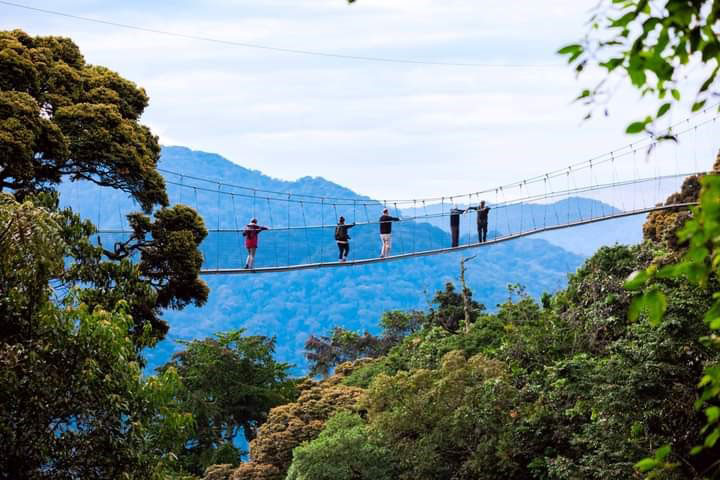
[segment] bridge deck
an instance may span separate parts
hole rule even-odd
[[[645,214],[656,211],[675,209],[685,209],[698,204],[695,202],[667,205],[663,205],[628,211],[623,211],[608,215],[589,218],[566,223],[536,228],[521,232],[507,235],[480,243],[472,243],[458,246],[398,254],[382,258],[380,257],[352,260],[341,262],[337,261],[267,267],[261,267],[252,269],[236,268],[228,268],[206,269],[201,270],[202,275],[228,275],[262,273],[283,272],[323,268],[348,267],[433,255],[448,253],[492,245],[544,232],[558,230],[631,216]]]

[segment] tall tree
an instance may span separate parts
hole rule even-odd
[[[59,183],[66,175],[72,180],[85,180],[129,192],[147,212],[155,205],[167,206],[168,202],[163,179],[156,169],[160,149],[157,138],[139,120],[149,101],[144,90],[106,68],[86,64],[78,47],[67,37],[32,37],[19,30],[9,32],[0,32],[0,190],[7,188],[21,192],[38,190]]]
[[[139,120],[148,103],[146,91],[106,68],[86,64],[78,47],[67,37],[32,37],[19,30],[0,33],[0,190],[9,189],[19,199],[32,197],[46,208],[57,209],[57,198],[36,195],[65,180],[76,181],[83,180],[125,191],[139,202],[145,212],[129,215],[132,234],[126,241],[103,247],[94,246],[90,240],[95,228],[69,211],[63,213],[62,234],[69,248],[67,254],[73,260],[56,278],[65,286],[81,286],[81,299],[91,307],[98,306],[111,310],[120,299],[127,301],[134,323],[132,328],[136,339],[145,338],[151,343],[165,334],[169,327],[160,317],[162,310],[168,308],[180,309],[191,303],[200,306],[208,299],[208,287],[198,276],[203,259],[198,247],[207,234],[203,221],[192,209],[182,206],[169,207],[164,181],[156,168],[160,150],[157,138]],[[139,335],[148,326],[152,337]]]
[[[239,464],[242,451],[236,446],[243,435],[248,440],[255,438],[257,429],[266,419],[271,408],[295,400],[295,382],[287,377],[290,365],[276,361],[273,357],[276,340],[260,336],[245,336],[242,330],[217,334],[207,339],[181,342],[185,349],[173,355],[172,360],[162,367],[160,371],[177,370],[184,386],[178,397],[184,409],[192,413],[195,419],[195,433],[185,447],[180,457],[186,469],[199,475],[210,465],[217,463]]]

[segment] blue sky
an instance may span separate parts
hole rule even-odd
[[[336,53],[446,62],[536,64],[541,68],[493,68],[390,64],[304,56],[187,40],[105,26],[0,5],[0,29],[21,28],[32,34],[70,36],[79,44],[88,62],[108,66],[147,89],[152,102],[143,119],[164,142],[218,153],[235,162],[285,180],[318,175],[377,198],[427,197],[483,189],[580,161],[632,141],[622,133],[627,122],[643,113],[636,92],[621,91],[611,109],[611,117],[582,122],[584,108],[570,103],[582,87],[592,83],[591,78],[577,80],[568,68],[547,66],[563,62],[553,53],[562,45],[580,39],[589,10],[597,0],[482,0],[361,0],[350,6],[342,0],[231,0],[164,2],[130,1],[118,2],[17,0],[26,5],[145,27],[227,40]]]

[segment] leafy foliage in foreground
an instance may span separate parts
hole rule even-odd
[[[590,105],[606,105],[617,87],[616,79],[629,82],[645,96],[655,96],[661,104],[656,112],[632,123],[627,127],[627,133],[639,133],[651,128],[654,121],[668,114],[679,101],[691,78],[690,72],[695,71],[698,63],[707,66],[701,73],[705,76],[696,93],[692,111],[701,110],[718,92],[718,73],[720,69],[720,39],[717,33],[720,22],[720,4],[713,0],[601,0],[593,10],[588,24],[591,28],[581,42],[565,46],[559,51],[579,73],[597,65],[607,73],[594,88],[583,90],[578,99]]]
[[[183,412],[174,399],[181,385],[175,369],[169,369],[159,376],[143,380],[136,353],[136,344],[128,334],[133,322],[125,302],[119,302],[114,309],[91,308],[80,301],[76,291],[66,295],[62,304],[55,302],[51,279],[63,272],[66,247],[61,234],[62,215],[29,203],[18,203],[10,195],[0,194],[0,317],[3,323],[0,332],[0,435],[3,445],[0,449],[0,479],[97,478],[162,478],[172,462],[170,453],[183,445],[191,426],[191,417]]]

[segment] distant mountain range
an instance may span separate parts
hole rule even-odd
[[[284,273],[207,277],[211,293],[206,307],[165,312],[171,328],[168,338],[148,354],[151,367],[162,364],[176,347],[173,339],[197,338],[233,328],[246,328],[249,333],[276,336],[278,356],[297,365],[299,373],[304,368],[303,345],[309,334],[325,334],[334,326],[374,331],[383,312],[395,309],[427,309],[435,291],[442,288],[445,282],[457,280],[461,252],[364,266]],[[160,169],[182,173],[183,177],[165,172],[171,202],[188,204],[199,211],[209,228],[232,229],[243,225],[254,215],[263,223],[281,228],[290,226],[332,224],[338,214],[360,221],[377,219],[382,206],[350,190],[321,178],[305,177],[293,182],[271,178],[258,171],[246,169],[217,155],[178,147],[163,147]],[[614,223],[600,225],[605,236],[583,235],[582,231],[570,230],[545,235],[547,239],[527,238],[475,250],[477,257],[469,266],[467,279],[476,299],[492,310],[507,297],[507,284],[526,285],[529,294],[534,296],[563,287],[568,273],[576,269],[587,254],[602,244],[630,238],[625,230],[637,230],[632,239],[640,237],[639,227],[626,225],[613,237]],[[258,266],[334,259],[337,252],[331,227],[324,229],[263,232],[258,256]],[[78,182],[61,185],[61,201],[105,229],[125,228],[124,214],[136,208],[123,192]],[[450,245],[449,235],[444,225],[433,221],[398,223],[393,231],[394,253]],[[264,200],[245,191],[227,186],[219,190],[237,193],[233,196],[216,193],[218,187],[188,177],[210,178],[252,189],[352,199],[369,204],[367,209],[308,203],[302,206]],[[210,234],[202,246],[207,266],[243,266],[245,253],[239,233]],[[351,229],[351,257],[376,256],[380,247],[376,224]],[[549,211],[548,206],[526,207],[521,220],[512,209],[506,209],[505,218],[489,223],[500,234]],[[559,216],[613,208],[599,202],[577,198],[552,205]],[[101,241],[114,241],[104,235]]]

